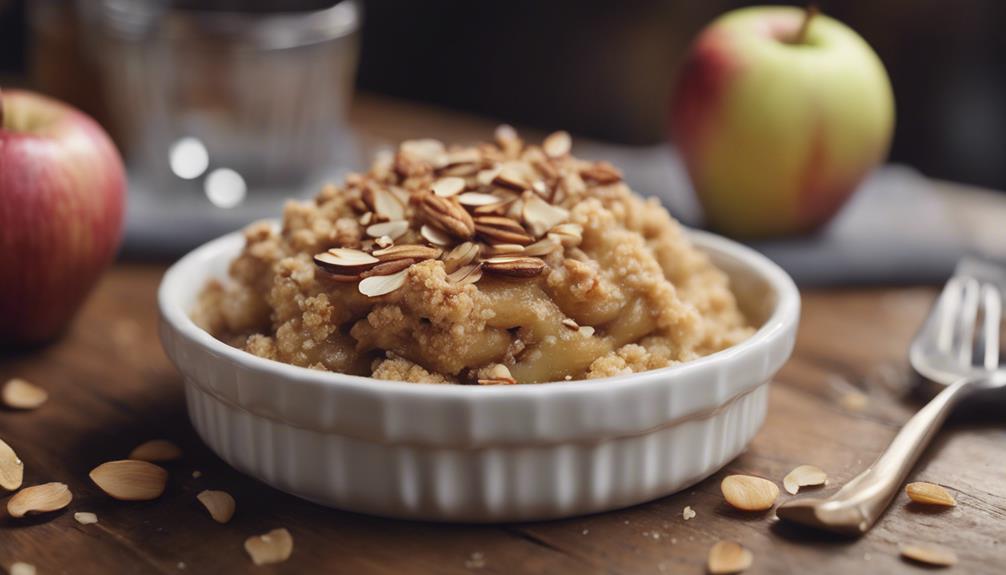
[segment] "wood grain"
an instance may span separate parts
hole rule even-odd
[[[834,489],[875,457],[919,403],[910,393],[903,352],[936,293],[929,288],[807,292],[797,351],[772,388],[769,419],[748,450],[715,476],[677,495],[621,511],[560,521],[492,526],[428,524],[381,519],[326,509],[275,491],[230,469],[198,441],[185,415],[181,380],[161,351],[156,335],[155,288],[163,269],[160,265],[119,265],[107,275],[66,337],[49,348],[6,355],[0,364],[0,380],[19,375],[47,388],[51,401],[35,412],[0,411],[0,435],[18,451],[26,466],[26,484],[63,480],[70,485],[75,497],[68,511],[22,521],[0,515],[0,566],[19,560],[35,564],[41,573],[244,573],[253,567],[241,547],[245,538],[283,525],[293,533],[296,548],[289,562],[255,571],[282,573],[702,573],[708,548],[718,539],[735,539],[755,552],[751,573],[803,572],[844,573],[857,571],[907,573],[919,571],[896,557],[899,541],[937,541],[958,551],[961,573],[998,573],[1005,552],[1006,486],[1003,475],[1004,428],[992,409],[982,405],[959,414],[912,474],[912,479],[944,484],[958,500],[958,507],[934,514],[908,504],[903,494],[871,533],[859,540],[842,539],[776,523],[772,514],[742,514],[725,506],[717,486],[724,473],[751,473],[778,481],[797,464],[813,463],[828,471]],[[166,495],[154,502],[124,503],[105,497],[86,477],[89,470],[103,461],[124,457],[135,445],[152,438],[171,438],[186,450],[183,460],[167,465],[172,475]],[[237,500],[237,514],[228,525],[215,524],[194,497],[206,488],[228,490]],[[842,406],[849,391],[865,393],[869,400],[861,411]],[[100,523],[86,526],[73,521],[73,511],[95,511]],[[698,514],[686,523],[681,512],[689,504]]]

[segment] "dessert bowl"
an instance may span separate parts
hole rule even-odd
[[[167,355],[183,375],[189,413],[196,430],[213,451],[237,469],[291,494],[328,506],[382,516],[439,521],[490,522],[550,519],[610,510],[651,500],[685,488],[716,472],[744,449],[765,419],[769,381],[791,354],[799,316],[800,296],[790,277],[770,260],[745,246],[707,232],[689,231],[689,238],[727,274],[742,310],[757,331],[742,343],[699,359],[640,373],[593,380],[501,386],[446,385],[396,382],[302,368],[252,355],[212,337],[189,318],[203,286],[212,278],[226,283],[228,266],[245,244],[240,231],[218,238],[189,253],[168,270],[159,288],[160,336]]]

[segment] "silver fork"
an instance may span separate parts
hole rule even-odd
[[[963,398],[979,390],[1006,387],[1006,369],[999,367],[999,339],[1003,305],[1002,294],[997,284],[1002,285],[1003,270],[983,263],[965,262],[958,267],[958,274],[948,282],[925,324],[913,342],[909,354],[912,365],[919,374],[943,388],[933,399],[905,424],[885,452],[868,468],[828,498],[805,497],[788,501],[778,507],[777,514],[782,519],[844,534],[861,535],[871,528],[896,495],[917,460],[955,405]]]

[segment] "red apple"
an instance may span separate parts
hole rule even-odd
[[[0,93],[0,344],[36,344],[53,338],[63,330],[116,253],[121,233],[126,182],[121,157],[105,131],[87,115],[61,102],[31,92],[10,90]]]
[[[710,226],[731,235],[750,237],[808,232],[824,224],[839,210],[867,174],[886,156],[894,125],[894,105],[891,85],[880,59],[859,35],[837,20],[795,7],[746,7],[721,16],[702,31],[694,43],[679,80],[671,110],[672,136],[681,153]]]

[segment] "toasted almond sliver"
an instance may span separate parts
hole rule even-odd
[[[585,337],[589,337],[593,336],[595,332],[595,328],[591,326],[581,326],[577,329],[581,335]]]
[[[19,518],[31,513],[44,513],[58,510],[68,506],[72,500],[72,496],[66,484],[56,482],[27,487],[14,494],[8,501],[7,509],[10,516]]]
[[[314,258],[315,263],[322,267],[342,270],[363,268],[370,265],[374,265],[380,261],[377,258],[363,251],[347,248],[333,248],[324,253],[316,254]]]
[[[929,505],[951,507],[956,506],[956,501],[946,489],[939,485],[926,482],[914,482],[906,485],[905,491],[911,500],[917,503]]]
[[[774,505],[779,493],[779,488],[772,482],[763,478],[745,475],[728,475],[721,481],[721,490],[726,501],[735,508],[746,511],[762,511],[770,509]]]
[[[453,241],[452,237],[448,234],[430,225],[423,225],[420,230],[420,235],[430,243],[437,246],[445,247],[451,245]]]
[[[8,571],[10,575],[36,575],[37,573],[36,567],[32,564],[18,561],[11,564]]]
[[[152,463],[136,460],[118,460],[104,463],[93,469],[89,475],[93,482],[108,495],[116,499],[126,501],[142,501],[156,499],[165,491],[168,475],[166,470]]]
[[[461,205],[469,207],[475,207],[490,206],[502,203],[505,200],[497,195],[477,192],[466,192],[458,196],[458,200]]]
[[[443,259],[446,271],[452,273],[461,267],[471,263],[479,256],[481,250],[480,245],[473,242],[465,242],[458,245],[445,255]]]
[[[557,250],[562,246],[560,240],[550,235],[524,248],[523,253],[528,256],[539,257],[544,256]]]
[[[412,259],[420,261],[428,259],[437,259],[442,253],[442,249],[438,247],[434,247],[415,244],[409,244],[389,247],[373,251],[373,255],[379,259],[381,263],[401,259]]]
[[[944,567],[948,567],[956,564],[958,560],[956,553],[952,550],[942,546],[930,544],[903,544],[899,546],[899,552],[902,557],[911,560],[933,566]]]
[[[409,223],[404,220],[394,220],[370,225],[366,229],[366,234],[373,238],[379,238],[383,236],[387,236],[394,240],[402,236],[409,228]]]
[[[510,371],[504,364],[496,364],[485,373],[485,377],[478,379],[478,383],[481,385],[509,385],[516,384],[516,380],[512,376]]]
[[[447,156],[444,144],[438,140],[429,138],[409,140],[401,142],[399,149],[400,152],[435,166],[447,162]]]
[[[683,519],[687,521],[696,517],[696,512],[689,506],[685,506],[682,513]]]
[[[150,462],[160,462],[177,460],[181,458],[183,454],[181,448],[171,441],[160,439],[154,439],[139,445],[130,452],[128,459],[145,461]]]
[[[827,475],[824,471],[817,467],[812,465],[802,465],[797,467],[784,477],[783,483],[785,490],[791,494],[796,494],[801,487],[812,486],[818,486],[826,484],[827,480]]]
[[[468,264],[459,268],[447,276],[448,281],[457,285],[463,285],[472,284],[478,282],[482,276],[481,265],[477,264]]]
[[[567,221],[569,217],[569,212],[563,208],[549,204],[536,195],[532,194],[525,194],[522,212],[523,219],[535,237],[540,237],[554,227]]]
[[[564,318],[561,323],[566,327],[572,330],[579,330],[580,326],[576,321],[571,318]]]
[[[572,141],[569,133],[565,131],[558,131],[551,134],[543,141],[542,148],[545,154],[551,158],[558,158],[564,156],[569,153],[571,149]]]
[[[753,562],[753,554],[738,543],[731,541],[719,541],[709,550],[708,563],[708,572],[715,575],[722,575],[738,573],[750,568]]]
[[[249,537],[244,544],[244,548],[256,565],[263,565],[277,563],[285,561],[291,556],[293,549],[293,538],[286,528],[279,528],[262,535]]]
[[[7,381],[0,392],[0,400],[9,408],[26,410],[35,409],[39,407],[47,401],[48,397],[48,393],[43,389],[21,378],[14,378]]]
[[[450,176],[440,179],[433,183],[432,190],[435,194],[441,197],[449,197],[457,195],[464,191],[466,184],[463,178]]]
[[[358,287],[360,293],[369,297],[377,297],[391,293],[403,286],[407,278],[408,268],[390,275],[372,276],[361,280]]]
[[[91,512],[75,512],[74,515],[74,519],[80,524],[84,525],[88,525],[98,523],[98,518],[96,514]]]
[[[373,211],[377,214],[385,217],[389,220],[405,220],[405,207],[394,192],[381,187],[369,187],[364,190],[364,200]]]
[[[559,225],[549,230],[547,236],[557,240],[565,247],[570,248],[578,246],[582,241],[582,228],[579,224],[567,222]]]
[[[10,491],[14,491],[21,487],[23,481],[24,465],[12,448],[0,438],[0,488]]]
[[[213,519],[219,523],[224,524],[230,521],[234,514],[236,505],[233,497],[227,492],[216,490],[204,490],[197,495],[197,499],[207,510]]]
[[[496,257],[507,256],[524,255],[525,251],[525,247],[519,244],[501,243],[487,246],[485,252],[485,257],[495,258]]]
[[[541,259],[521,256],[505,256],[491,258],[484,261],[483,266],[484,271],[500,275],[515,277],[533,277],[538,275],[543,272],[546,267],[545,263]]]

